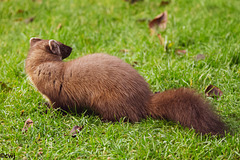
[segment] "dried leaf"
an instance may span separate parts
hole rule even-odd
[[[22,130],[23,133],[27,132],[27,131],[29,127],[33,127],[33,122],[29,117],[25,122],[24,126]]]
[[[125,0],[126,2],[130,2],[131,4],[135,3],[139,1],[144,1],[142,0]]]
[[[163,45],[164,47],[164,38],[162,38],[161,34],[159,34],[157,35],[160,41],[160,45]]]
[[[125,53],[129,53],[130,50],[128,49],[122,49],[118,51],[121,51],[119,52]]]
[[[14,20],[18,22],[19,21],[23,21],[23,18],[21,17]]]
[[[135,61],[134,61],[131,66],[134,67],[139,63]]]
[[[152,34],[155,32],[156,28],[161,28],[159,29],[164,30],[166,29],[167,21],[167,11],[166,11],[162,13],[157,16],[152,20],[149,22],[149,27],[151,31],[151,35]]]
[[[199,54],[197,55],[193,58],[197,61],[205,59],[205,55],[203,54]]]
[[[182,55],[186,54],[186,50],[184,50],[176,49],[175,52],[177,55]]]
[[[22,109],[20,117],[21,115],[22,117],[24,113],[24,109],[23,111]]]
[[[83,126],[74,126],[70,132],[71,135],[72,133],[72,137],[76,137],[76,134],[79,133],[79,130],[80,132],[83,128]]]
[[[12,89],[13,88],[8,87],[6,83],[0,81],[0,90],[3,90],[8,91]]]
[[[7,87],[6,83],[0,81],[0,87],[3,88],[7,88]]]
[[[17,11],[18,14],[26,12],[24,10],[20,9]]]
[[[224,94],[223,93],[218,87],[217,87],[213,85],[209,85],[206,89],[205,91],[205,95],[208,97],[217,98],[217,99]]]
[[[165,6],[169,4],[171,2],[169,1],[161,1],[160,7],[161,6]]]
[[[23,21],[27,24],[33,22],[33,21],[35,18],[36,17],[31,17],[26,19]]]

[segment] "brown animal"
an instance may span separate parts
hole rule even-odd
[[[36,38],[31,38],[30,43],[30,48],[28,56],[26,60],[26,72],[29,78],[37,89],[46,97],[53,108],[61,108],[67,111],[71,110],[81,112],[89,110],[101,116],[103,120],[114,121],[124,117],[132,122],[136,122],[148,116],[175,121],[189,128],[193,127],[198,132],[216,134],[224,134],[225,125],[214,112],[210,104],[204,100],[201,96],[191,89],[184,88],[169,90],[164,92],[153,94],[150,90],[148,85],[140,74],[128,64],[116,57],[101,53],[88,55],[68,62],[61,61],[70,55],[72,48],[54,40],[44,40]]]

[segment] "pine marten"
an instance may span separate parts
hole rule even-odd
[[[177,122],[186,127],[193,128],[198,132],[205,134],[207,133],[224,135],[225,129],[225,125],[214,111],[209,103],[200,95],[191,89],[184,88],[168,90],[160,93],[151,93],[149,86],[144,79],[131,65],[116,57],[106,54],[100,53],[92,54],[67,62],[61,61],[70,55],[72,48],[54,40],[45,40],[37,38],[30,38],[30,48],[25,65],[26,72],[30,80],[40,93],[46,97],[53,108],[60,108],[67,111],[71,110],[81,112],[89,110],[101,116],[102,120],[113,121],[117,121],[124,117],[131,122],[137,122],[149,116],[160,119],[165,119]]]

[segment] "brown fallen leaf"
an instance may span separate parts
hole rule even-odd
[[[126,2],[130,2],[131,4],[135,3],[139,1],[144,1],[142,0],[125,0]]]
[[[23,21],[27,24],[33,22],[33,21],[35,18],[36,17],[31,17],[26,19]]]
[[[134,61],[131,66],[134,67],[139,63],[136,61]]]
[[[162,38],[161,34],[159,34],[157,35],[160,41],[160,45],[163,45],[164,47],[164,38]]]
[[[22,109],[20,117],[21,115],[22,117],[24,113],[24,109],[23,111]]]
[[[83,128],[83,126],[74,126],[70,132],[71,135],[72,133],[72,137],[76,137],[76,134],[79,133],[79,130],[80,132]]]
[[[182,55],[186,54],[186,50],[184,50],[176,49],[175,52],[177,55]]]
[[[33,127],[33,122],[29,117],[25,122],[24,126],[22,130],[23,133],[27,132],[29,127]]]
[[[169,1],[161,1],[160,7],[161,6],[165,6],[169,4],[171,2]]]
[[[15,21],[20,22],[18,21],[23,21],[23,18],[21,16],[20,18],[16,18]]]
[[[127,53],[131,50],[127,49],[122,49],[120,50],[119,51],[119,52],[126,53]]]
[[[3,90],[8,91],[12,89],[13,88],[8,87],[6,83],[0,81],[0,90]]]
[[[24,10],[20,9],[17,11],[18,14],[26,12]]]
[[[193,58],[197,61],[205,59],[205,55],[203,54],[199,54],[197,55]]]
[[[224,94],[223,93],[218,87],[217,87],[213,85],[209,85],[206,89],[205,91],[205,95],[208,97],[217,98],[217,99]]]
[[[166,29],[167,21],[167,11],[164,11],[164,12],[155,17],[154,19],[149,22],[149,27],[151,31],[151,35],[154,33],[157,28],[161,28],[159,29],[164,30]]]

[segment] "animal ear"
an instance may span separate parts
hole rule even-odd
[[[68,58],[67,57],[71,54],[72,48],[66,45],[62,44],[60,44],[60,48],[62,57],[62,59]]]
[[[32,46],[37,42],[42,40],[42,39],[34,37],[33,36],[30,40],[30,46]]]
[[[60,48],[57,42],[58,41],[53,40],[49,40],[49,45],[50,49],[54,55],[55,54],[61,56],[61,53]]]

